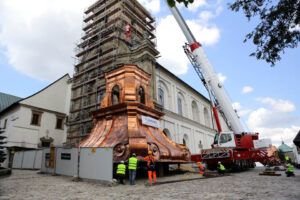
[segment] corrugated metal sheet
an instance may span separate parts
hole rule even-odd
[[[0,112],[2,111],[14,103],[22,99],[22,98],[7,94],[3,93],[0,92]]]

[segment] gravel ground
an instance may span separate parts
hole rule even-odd
[[[138,179],[135,186],[130,186],[127,179],[126,185],[121,185],[109,186],[96,182],[87,181],[73,182],[71,177],[58,176],[54,176],[43,174],[38,174],[37,171],[18,170],[14,170],[11,176],[3,177],[0,178],[0,200],[4,200],[11,199],[15,200],[62,199],[81,199],[87,200],[102,199],[128,199],[132,200],[139,199],[198,199],[237,200],[266,200],[270,199],[275,200],[279,199],[300,200],[300,170],[295,170],[296,177],[286,177],[283,171],[277,172],[282,174],[282,176],[260,176],[258,175],[262,168],[257,168],[245,172],[233,173],[229,176],[225,176],[216,178],[203,179],[152,186],[144,186],[148,179]],[[159,178],[159,181],[200,177],[200,175],[189,173]]]

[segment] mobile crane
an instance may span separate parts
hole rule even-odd
[[[189,43],[184,45],[184,50],[195,70],[208,92],[213,112],[216,122],[218,132],[215,136],[214,142],[212,145],[212,149],[205,149],[201,151],[201,154],[196,155],[192,155],[192,161],[196,162],[201,161],[206,163],[209,169],[216,169],[218,161],[220,161],[229,168],[240,169],[245,169],[255,166],[255,162],[260,162],[265,165],[268,164],[276,164],[280,162],[277,154],[276,156],[276,150],[271,145],[270,139],[258,140],[258,133],[251,133],[245,132],[237,114],[234,110],[228,97],[223,87],[204,52],[204,51],[199,42],[197,42],[182,16],[181,15],[176,6],[172,7],[168,6]],[[222,116],[231,131],[229,132],[222,132],[222,129],[218,115],[218,111]]]

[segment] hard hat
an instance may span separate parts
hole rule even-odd
[[[133,152],[132,156],[136,157],[136,154],[134,153]]]
[[[221,164],[221,161],[218,161],[218,164]]]
[[[149,155],[153,153],[152,152],[150,149],[148,152]]]
[[[120,163],[124,164],[124,163],[123,159]]]

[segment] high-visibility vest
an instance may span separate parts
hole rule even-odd
[[[291,164],[289,163],[287,164],[288,168],[287,167],[288,172],[294,172],[294,171]]]
[[[125,176],[126,166],[125,164],[118,164],[117,168],[117,172],[115,173],[120,174],[124,174]]]
[[[137,166],[137,163],[138,161],[136,157],[133,157],[129,158],[128,170],[129,169],[136,170]]]
[[[285,160],[288,161],[289,161],[289,157],[287,156],[285,156]]]
[[[147,166],[152,165],[156,164],[155,163],[156,157],[152,156],[153,155],[149,155],[145,157],[144,160],[147,161]]]
[[[219,164],[220,168],[220,170],[225,171],[225,167],[221,164]]]

